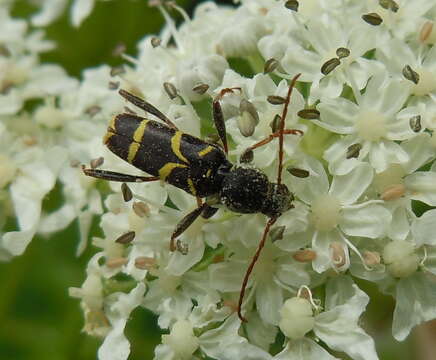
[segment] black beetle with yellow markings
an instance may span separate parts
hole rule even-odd
[[[220,103],[222,96],[239,88],[224,89],[213,101],[213,119],[223,146],[208,142],[178,130],[174,123],[152,105],[122,89],[119,94],[135,105],[160,119],[164,123],[144,118],[130,113],[117,114],[112,120],[104,137],[104,143],[116,155],[152,176],[138,176],[91,168],[83,168],[84,173],[89,176],[112,181],[129,182],[143,182],[161,180],[173,185],[198,198],[198,207],[188,214],[177,224],[170,241],[170,251],[185,251],[183,246],[177,247],[175,239],[181,234],[200,216],[208,219],[219,209],[213,205],[224,204],[229,210],[239,213],[263,213],[270,218],[265,227],[262,239],[245,275],[240,294],[238,309],[238,314],[241,320],[245,320],[241,313],[242,302],[249,277],[265,243],[267,235],[271,227],[282,213],[292,208],[293,195],[281,181],[283,162],[283,138],[285,134],[296,134],[303,135],[301,131],[293,129],[283,129],[292,90],[300,74],[297,74],[291,82],[283,109],[279,130],[247,149],[246,153],[266,144],[275,138],[279,138],[279,165],[277,181],[273,184],[261,170],[249,167],[233,165],[227,158],[228,151],[225,124]],[[208,201],[208,197],[213,198],[214,202]],[[200,198],[206,198],[205,203]]]

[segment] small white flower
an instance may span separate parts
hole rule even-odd
[[[131,312],[142,303],[145,290],[145,286],[143,283],[139,283],[129,294],[119,293],[112,294],[107,300],[107,309],[106,313],[112,329],[107,334],[103,343],[99,349],[98,354],[99,360],[127,360],[130,350],[130,344],[124,334],[124,329]]]
[[[408,156],[395,141],[410,139],[415,135],[409,125],[410,114],[407,108],[402,109],[409,95],[408,87],[400,81],[386,78],[386,74],[379,74],[368,82],[365,93],[357,98],[357,104],[344,98],[326,99],[318,105],[318,109],[321,113],[321,119],[313,121],[318,125],[330,131],[345,135],[324,152],[324,158],[329,162],[329,169],[333,174],[342,175],[347,173],[363,161],[368,161],[377,173],[384,171],[390,164],[401,164],[409,161]],[[347,151],[353,144],[360,144],[361,148],[356,158],[347,158]]]
[[[395,277],[400,278],[406,277],[417,271],[419,263],[419,258],[414,249],[414,244],[407,241],[398,240],[390,242],[384,247],[383,254],[384,263],[387,265],[387,269],[390,274]]]
[[[279,323],[279,326],[281,330],[288,338],[296,340],[302,338],[305,334],[313,329],[315,322],[313,315],[312,306],[309,301],[303,298],[294,297],[285,301],[280,311],[281,319]]]
[[[318,272],[324,272],[330,267],[344,271],[348,266],[347,260],[348,255],[347,246],[351,247],[353,251],[357,251],[354,245],[348,240],[346,236],[361,236],[371,238],[376,238],[384,234],[386,225],[391,219],[391,214],[376,201],[359,202],[359,200],[368,187],[372,180],[373,176],[370,166],[366,164],[359,165],[347,175],[339,176],[334,176],[330,186],[329,181],[322,165],[313,159],[307,158],[307,168],[311,175],[307,178],[291,178],[292,187],[299,198],[310,207],[310,225],[304,233],[307,240],[312,242],[312,246],[317,255],[313,263],[314,269]],[[345,246],[342,251],[337,246],[341,244]]]
[[[295,357],[303,351],[305,358],[313,358],[332,359],[319,345],[307,338],[300,338],[308,331],[313,330],[314,334],[333,350],[343,351],[354,359],[378,359],[373,341],[358,324],[359,318],[369,301],[369,297],[346,277],[340,276],[328,282],[325,303],[325,310],[313,315],[308,301],[304,299],[294,298],[287,301],[282,311],[282,319],[281,328],[287,336],[292,335],[291,340],[282,352],[272,359],[277,360],[287,359]],[[297,318],[296,323],[292,323],[290,316],[291,305],[294,319]]]

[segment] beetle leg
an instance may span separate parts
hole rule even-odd
[[[119,94],[131,103],[145,111],[156,116],[158,118],[164,122],[170,127],[178,130],[177,126],[165,115],[159,110],[156,107],[137,96],[123,89],[119,89]]]
[[[228,152],[227,136],[224,118],[220,101],[224,95],[228,93],[232,93],[236,90],[242,91],[241,87],[236,87],[232,88],[226,88],[220,91],[220,93],[214,98],[213,103],[213,120],[219,136],[223,144],[224,150],[227,156]]]
[[[175,251],[177,248],[175,240],[179,236],[193,223],[208,206],[205,202],[203,204],[192,211],[183,217],[176,226],[176,227],[171,236],[170,245],[170,251]]]
[[[260,147],[267,144],[273,140],[273,139],[281,136],[281,134],[280,130],[279,130],[260,141],[244,150],[245,151],[241,154],[241,158],[246,154],[251,151]],[[305,134],[301,131],[296,129],[284,129],[283,132],[284,135],[290,134],[297,135],[301,135]]]
[[[105,170],[86,168],[83,164],[82,169],[85,175],[100,179],[112,181],[123,182],[146,182],[160,180],[160,177],[150,176],[139,176],[126,174]]]
[[[266,241],[267,235],[272,225],[276,222],[277,218],[274,217],[269,219],[265,227],[264,232],[262,238],[254,255],[249,265],[245,274],[241,288],[238,304],[237,313],[238,311],[238,317],[242,320],[240,321],[247,322],[246,318],[243,317],[242,312],[242,304],[249,278],[255,265],[264,246]]]
[[[275,138],[280,137],[281,131],[280,133],[280,130],[272,134],[255,144],[246,149],[246,151],[251,150],[253,150],[267,144],[273,140]],[[297,135],[301,135],[305,134],[301,131],[296,129],[284,129],[283,132],[284,135],[290,134]]]
[[[286,98],[286,101],[284,105],[283,112],[281,118],[279,134],[279,162],[277,179],[277,183],[281,185],[281,180],[283,164],[283,158],[284,154],[283,145],[284,137],[283,139],[285,125],[285,121],[287,113],[291,95],[296,83],[301,74],[301,72],[293,77],[289,86]]]
[[[214,215],[219,209],[214,207],[208,206],[203,210],[203,211],[201,215],[204,219],[208,219]]]

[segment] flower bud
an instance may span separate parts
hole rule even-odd
[[[294,297],[285,301],[280,311],[281,318],[279,324],[281,330],[288,338],[296,340],[302,338],[305,334],[313,329],[316,320],[314,319],[311,305],[309,301],[303,298]]]
[[[417,270],[419,264],[419,260],[418,256],[414,251],[414,245],[407,241],[401,240],[393,241],[386,245],[383,251],[383,256],[384,262],[387,266],[387,269],[392,276],[400,278],[409,276]]]
[[[162,343],[169,346],[173,350],[176,355],[176,358],[183,360],[192,359],[192,354],[195,352],[199,345],[199,341],[197,337],[195,337],[193,332],[193,328],[190,322],[186,320],[178,320],[173,326],[169,335],[162,335]]]

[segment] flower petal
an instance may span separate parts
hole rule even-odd
[[[354,236],[360,236],[372,238],[377,238],[385,233],[387,225],[391,222],[392,216],[390,212],[382,206],[372,200],[359,205],[343,207],[339,226],[347,235]]]
[[[369,297],[347,278],[341,277],[332,281],[335,290],[332,291],[330,283],[327,286],[327,297],[326,301],[329,305],[330,310],[321,313],[315,317],[315,325],[314,330],[315,334],[331,348],[337,350],[345,352],[352,358],[358,360],[374,360],[378,359],[375,349],[374,341],[363,329],[358,326],[359,317],[365,309],[369,301]],[[340,305],[333,306],[335,303]],[[331,296],[335,297],[332,300]]]
[[[416,273],[411,276],[398,281],[396,292],[396,305],[393,316],[393,321],[392,330],[394,338],[399,341],[403,341],[409,334],[413,327],[423,322],[436,318],[436,307],[434,303],[436,298],[436,282],[431,276],[424,273]]]
[[[407,176],[404,181],[407,188],[411,193],[410,198],[415,200],[419,200],[431,206],[436,206],[436,172],[426,171],[419,171]]]
[[[297,341],[289,342],[283,350],[271,360],[310,360],[314,359],[319,360],[332,360],[339,359],[331,355],[322,347],[312,340],[307,338],[302,339]]]
[[[412,225],[412,230],[413,237],[415,244],[419,247],[423,245],[431,245],[436,246],[436,223],[435,219],[436,213],[436,209],[432,209],[427,211],[420,217],[416,219]]]
[[[348,174],[341,176],[334,176],[332,183],[329,193],[339,199],[341,203],[345,205],[352,204],[357,201],[370,184],[373,178],[373,171],[371,166],[366,163],[360,164],[350,172]]]

